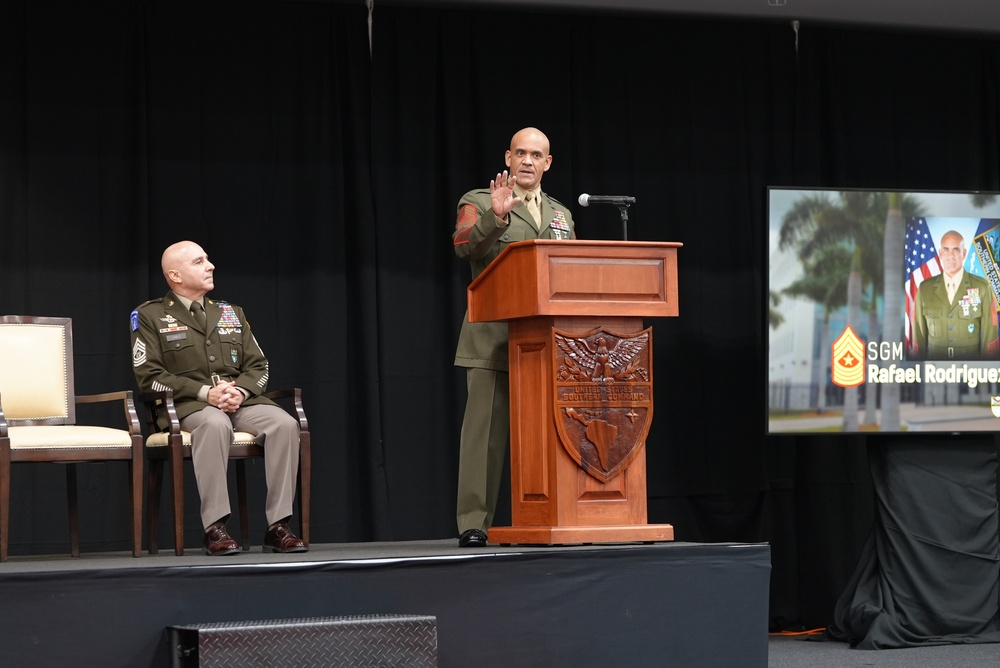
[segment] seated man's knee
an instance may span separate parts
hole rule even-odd
[[[202,421],[197,430],[205,432],[210,431],[227,435],[231,438],[234,431],[232,422],[228,414],[214,407],[209,407],[201,410],[199,418]]]
[[[296,419],[286,412],[282,411],[283,416],[277,423],[278,430],[283,434],[293,436],[297,439],[300,429],[298,421]]]

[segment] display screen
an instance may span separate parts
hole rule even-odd
[[[1000,340],[997,333],[1000,292],[1000,193],[814,189],[773,187],[768,189],[767,371],[767,433],[869,433],[994,431],[1000,429]]]

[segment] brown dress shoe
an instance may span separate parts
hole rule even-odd
[[[216,523],[208,528],[205,534],[204,541],[204,551],[206,555],[215,556],[221,556],[234,554],[240,551],[239,545],[228,533],[224,524]]]
[[[304,541],[296,536],[289,528],[286,522],[277,522],[268,528],[262,548],[264,552],[289,553],[308,551],[308,547]]]

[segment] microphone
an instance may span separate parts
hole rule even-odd
[[[581,206],[586,207],[591,203],[600,204],[608,204],[620,206],[627,206],[636,203],[636,198],[631,196],[596,196],[583,193],[578,197],[578,202]]]

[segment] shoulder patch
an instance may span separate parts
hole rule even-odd
[[[130,315],[130,331],[135,333],[139,328],[139,311],[150,305],[162,303],[163,299],[161,296],[157,298],[151,299],[144,302],[135,308]]]

